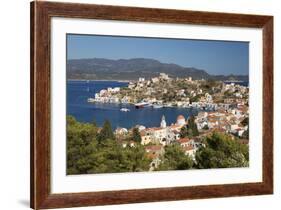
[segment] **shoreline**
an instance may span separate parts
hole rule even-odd
[[[139,80],[119,80],[111,79],[113,80],[107,79],[98,80],[100,79],[66,79],[66,81],[71,81],[69,82],[74,81],[93,81],[108,82],[125,82],[123,83],[127,82],[125,83],[135,82]],[[225,83],[249,83],[249,81],[237,80],[232,80],[234,81],[230,80],[223,81],[221,80],[215,80],[218,81]]]
[[[88,79],[90,80],[86,79],[69,79],[65,80],[68,82],[68,81],[72,82],[70,81],[93,81],[108,82],[125,82],[123,83],[127,82],[125,83],[134,82],[138,80],[98,80]]]

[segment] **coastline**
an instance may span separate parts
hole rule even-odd
[[[101,79],[103,80],[95,79],[66,79],[66,81],[89,81],[93,82],[97,81],[106,82],[122,82],[126,83],[135,82],[138,80],[122,80],[118,79],[120,80],[112,79]],[[247,83],[250,81],[236,80],[217,80],[220,81],[224,83]]]
[[[88,79],[68,79],[65,81],[69,82],[68,81],[72,82],[70,81],[86,81],[93,82],[97,81],[104,82],[125,82],[123,83],[127,82],[125,83],[134,82],[138,80],[113,80],[115,79],[109,80],[110,79],[104,80],[100,80],[96,79],[98,80]]]

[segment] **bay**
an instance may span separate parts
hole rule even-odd
[[[118,127],[131,128],[137,125],[143,125],[146,127],[159,127],[162,116],[164,115],[168,126],[169,125],[176,122],[178,115],[182,115],[187,119],[191,114],[196,115],[198,112],[198,110],[189,108],[178,108],[174,107],[155,109],[148,107],[140,109],[136,109],[134,105],[126,104],[100,103],[89,103],[87,99],[95,96],[93,95],[103,89],[107,89],[109,87],[125,87],[129,84],[127,82],[111,81],[80,81],[76,80],[74,81],[67,81],[67,115],[71,115],[75,117],[78,121],[83,122],[91,122],[95,121],[100,128],[105,120],[109,120],[114,130]],[[131,110],[128,112],[123,112],[119,110],[122,108],[127,108]]]

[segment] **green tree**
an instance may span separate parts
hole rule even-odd
[[[199,132],[197,126],[195,122],[195,117],[192,115],[191,115],[188,120],[188,124],[189,132],[188,136],[190,137],[194,137],[199,135]]]
[[[180,137],[183,138],[188,137],[190,138],[195,137],[199,135],[199,132],[197,126],[195,122],[195,120],[194,116],[190,116],[188,120],[188,125],[183,126],[180,131]]]
[[[198,102],[200,98],[202,95],[199,94],[190,98],[190,103],[194,102]]]
[[[172,145],[167,145],[165,148],[165,152],[161,161],[161,163],[157,169],[158,170],[183,170],[192,168],[193,164],[193,162],[192,158],[185,154],[183,150],[179,144],[170,144]]]
[[[96,151],[97,145],[96,135],[97,133],[97,128],[91,124],[85,123],[80,123],[76,121],[74,117],[67,116],[67,174],[73,174],[86,173],[91,167],[91,162],[88,156]]]
[[[102,144],[98,146],[98,148],[96,152],[91,154],[91,158],[93,161],[92,168],[87,172],[90,173],[110,173],[123,172],[127,171],[124,165],[125,159],[126,158],[123,152],[123,148],[115,141],[109,140],[111,139],[107,139],[102,141]]]
[[[143,146],[139,144],[135,145],[137,146],[131,147],[126,147],[124,152],[125,156],[125,161],[124,165],[126,166],[127,171],[136,172],[144,171],[148,171],[149,167],[150,167],[149,165],[151,161],[146,155],[146,152]]]
[[[129,172],[138,171],[148,171],[151,160],[147,158],[145,148],[138,143],[133,147],[128,146],[125,148],[115,140],[109,123],[106,121],[100,133],[101,142],[98,141],[96,137],[98,128],[92,123],[81,123],[76,121],[74,117],[68,116],[67,119],[67,174],[81,174],[104,173]]]
[[[210,129],[208,128],[210,127],[206,124],[207,125],[204,125],[203,129],[206,130]]]
[[[245,118],[244,119],[241,123],[244,127],[245,126],[249,125],[249,118],[247,117]]]
[[[244,131],[242,135],[242,138],[247,139],[249,139],[249,129],[248,129]]]
[[[138,128],[133,128],[132,133],[132,139],[135,141],[140,143],[141,141],[141,136]]]
[[[205,146],[201,147],[196,153],[196,168],[222,168],[243,167],[247,167],[249,164],[249,151],[248,146],[240,143],[235,139],[234,140],[229,136],[225,134],[213,133],[211,136],[206,138],[204,142]]]
[[[185,125],[181,128],[180,133],[180,137],[183,138],[187,137],[189,134],[188,126]]]
[[[104,124],[99,134],[98,135],[98,141],[100,142],[107,139],[114,140],[115,138],[114,133],[113,133],[111,125],[109,121],[107,119],[104,123]]]

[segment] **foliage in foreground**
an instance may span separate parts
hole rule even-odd
[[[245,167],[249,167],[249,150],[248,145],[244,145],[240,143],[236,140],[227,135],[218,133],[214,133],[205,139],[205,147],[201,147],[196,153],[196,167],[200,169],[215,168],[224,168]]]
[[[136,142],[134,147],[128,146],[124,147],[116,139],[111,127],[110,122],[106,121],[100,130],[94,123],[81,123],[76,121],[74,117],[68,116],[67,119],[67,174],[81,174],[104,173],[129,172],[148,171],[151,163],[152,159],[148,158],[144,146],[140,144],[140,135],[137,129],[133,129],[127,140]],[[194,168],[202,169],[213,168],[222,168],[245,167],[249,166],[249,147],[240,143],[236,140],[225,134],[214,133],[203,141],[204,145],[196,151],[195,161],[189,156],[184,154],[182,147],[177,143],[165,146],[165,153],[159,157],[161,161],[157,171],[172,170],[184,170]],[[188,130],[181,132],[187,136],[196,136],[198,131],[190,126]]]
[[[161,159],[161,163],[158,168],[157,170],[161,171],[168,170],[184,170],[192,168],[193,164],[193,162],[192,158],[185,154],[182,148],[179,144],[172,144],[165,147],[165,153]]]
[[[129,147],[123,148],[114,138],[110,125],[106,121],[101,131],[98,134],[98,128],[93,124],[77,122],[74,117],[67,117],[67,174],[80,174],[103,173],[148,171],[150,162],[151,160],[146,157],[144,147],[139,144],[134,147]]]
[[[188,119],[188,124],[182,127],[180,133],[180,137],[183,138],[188,137],[190,138],[195,137],[199,135],[199,132],[197,126],[195,122],[195,120],[194,116],[190,116]]]

